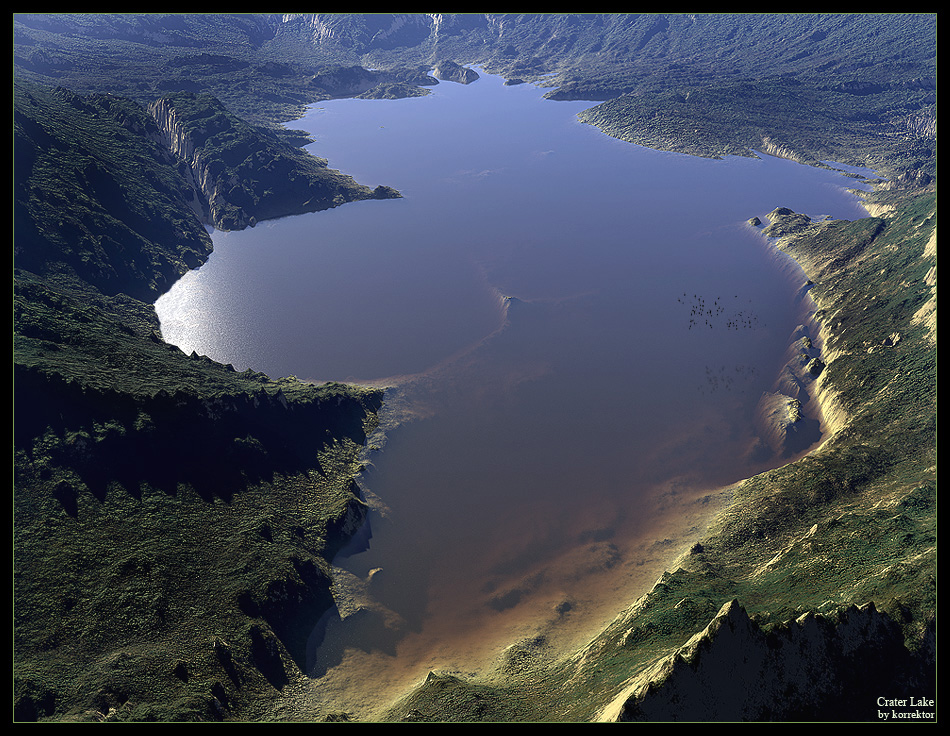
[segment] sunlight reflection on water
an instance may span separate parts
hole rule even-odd
[[[363,183],[394,185],[405,199],[353,203],[333,210],[261,224],[250,231],[214,234],[215,251],[206,265],[188,274],[157,304],[166,340],[233,366],[316,381],[349,380],[395,386],[389,398],[420,419],[393,430],[363,480],[364,491],[387,509],[372,514],[370,549],[338,561],[341,575],[363,600],[345,627],[339,616],[314,637],[313,664],[320,671],[359,649],[377,653],[376,669],[403,656],[397,646],[411,635],[422,662],[454,638],[459,652],[490,632],[559,610],[602,617],[645,561],[643,540],[667,522],[668,510],[648,505],[685,501],[767,467],[751,454],[756,403],[776,383],[791,337],[807,306],[797,298],[803,277],[797,267],[772,250],[746,221],[779,207],[852,219],[865,214],[850,191],[856,180],[772,157],[708,160],[651,151],[608,138],[573,118],[587,103],[551,103],[531,86],[508,87],[486,74],[469,87],[443,83],[427,98],[392,101],[342,100],[324,103],[293,125],[313,132],[313,151]]]

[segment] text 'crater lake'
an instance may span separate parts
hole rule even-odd
[[[347,659],[373,657],[378,678],[389,661],[412,661],[431,669],[477,648],[479,642],[556,620],[608,618],[642,592],[639,574],[662,562],[662,550],[645,544],[670,523],[689,526],[685,504],[704,493],[788,460],[765,451],[754,429],[758,400],[774,388],[796,328],[805,319],[801,272],[747,223],[781,206],[816,217],[855,219],[866,215],[843,174],[766,156],[710,160],[653,151],[612,139],[575,118],[589,103],[547,101],[533,85],[510,86],[487,74],[471,85],[440,83],[429,96],[400,100],[335,100],[314,106],[291,126],[311,132],[313,152],[365,185],[392,185],[404,198],[348,204],[328,211],[267,222],[245,231],[213,233],[215,251],[205,265],[183,277],[157,305],[165,340],[237,368],[321,382],[331,380],[386,385],[389,409],[401,415],[362,481],[373,508],[369,549],[338,561],[338,592],[363,600],[349,627],[344,605],[313,638],[313,675],[326,676]]]

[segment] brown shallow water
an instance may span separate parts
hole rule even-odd
[[[392,394],[392,410],[400,420],[361,481],[372,506],[369,547],[337,560],[340,606],[319,625],[313,639],[311,707],[350,712],[371,719],[433,671],[469,676],[491,676],[503,667],[507,646],[543,637],[545,656],[573,652],[648,589],[701,535],[729,497],[728,484],[777,464],[776,458],[748,459],[754,436],[731,425],[719,401],[710,407],[692,398],[683,402],[689,420],[643,401],[641,414],[623,403],[624,392],[604,381],[591,381],[589,394],[569,398],[554,387],[544,388],[548,367],[516,360],[530,334],[537,336],[538,324],[512,316],[508,326],[476,349],[423,376],[404,377]],[[712,391],[708,383],[694,392]],[[530,312],[534,305],[514,304]]]
[[[228,364],[312,381],[347,380],[388,387],[383,432],[373,439],[361,485],[373,511],[361,546],[336,560],[338,607],[315,627],[310,654],[311,688],[286,700],[295,715],[308,718],[327,708],[370,717],[432,669],[465,674],[491,670],[507,644],[543,633],[553,649],[574,647],[642,594],[703,528],[725,496],[716,490],[789,459],[755,452],[755,408],[763,392],[773,390],[796,327],[808,318],[800,269],[776,252],[746,220],[782,205],[814,216],[857,217],[863,213],[844,176],[764,156],[716,161],[657,153],[609,139],[573,117],[585,104],[542,101],[540,90],[485,76],[471,86],[442,84],[427,98],[395,101],[340,100],[325,104],[293,124],[314,132],[314,151],[365,184],[395,186],[404,199],[354,203],[330,211],[266,223],[242,232],[214,234],[215,252],[205,266],[185,276],[157,306],[166,340]]]

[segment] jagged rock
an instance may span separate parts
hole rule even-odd
[[[760,440],[771,448],[772,452],[781,455],[786,454],[789,449],[790,441],[798,432],[804,419],[800,400],[780,393],[771,393],[767,392],[762,395],[757,407],[757,429]]]
[[[617,719],[623,721],[737,721],[833,719],[842,720],[877,720],[877,699],[887,692],[932,697],[931,666],[925,655],[915,656],[906,648],[900,627],[871,604],[846,608],[833,618],[809,613],[767,632],[754,623],[736,599],[724,605],[709,625],[673,654],[642,675]]]
[[[819,375],[823,369],[825,364],[818,358],[813,358],[809,360],[805,368],[808,373],[815,376]]]
[[[402,195],[395,189],[389,186],[383,185],[378,185],[373,191],[373,199],[392,199],[401,198]]]

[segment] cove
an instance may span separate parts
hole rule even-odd
[[[747,221],[781,206],[813,216],[852,219],[867,216],[842,171],[812,168],[765,155],[710,160],[653,151],[614,140],[575,119],[590,103],[544,101],[542,89],[483,75],[472,85],[441,83],[428,96],[401,100],[338,100],[315,105],[295,126],[313,134],[312,151],[363,184],[394,186],[404,199],[352,203],[328,211],[267,222],[241,232],[216,232],[210,261],[184,277],[156,304],[165,340],[223,363],[310,381],[348,381],[388,387],[383,426],[360,484],[373,511],[363,540],[335,562],[339,606],[314,630],[310,665],[315,703],[365,715],[433,670],[468,674],[490,666],[508,643],[540,634],[568,648],[643,593],[669,559],[699,534],[730,483],[790,460],[765,449],[755,433],[756,406],[764,392],[773,391],[795,331],[810,314],[801,271],[771,246]]]

